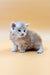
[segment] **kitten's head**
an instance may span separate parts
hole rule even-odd
[[[11,25],[11,29],[10,30],[12,33],[13,34],[18,37],[21,38],[26,36],[28,29],[28,25],[30,24],[26,24],[23,22],[19,21],[17,22],[12,22]]]

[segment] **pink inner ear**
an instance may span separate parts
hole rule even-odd
[[[12,27],[13,29],[13,31],[16,26],[13,22]]]

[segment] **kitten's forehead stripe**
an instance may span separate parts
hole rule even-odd
[[[24,25],[26,25],[24,24],[26,23],[20,21],[16,22],[16,23],[23,26]]]
[[[20,28],[25,28],[25,23],[20,21],[18,22],[16,22],[17,27]]]

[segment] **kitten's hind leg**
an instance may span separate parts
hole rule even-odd
[[[36,52],[40,54],[43,52],[43,46],[41,45],[38,51]]]
[[[14,45],[14,49],[13,47],[12,52],[16,52],[18,50],[18,46],[16,45]]]

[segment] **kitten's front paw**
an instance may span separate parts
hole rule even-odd
[[[15,52],[19,49],[13,49],[10,51]]]
[[[21,53],[24,53],[26,51],[24,50],[20,50]]]

